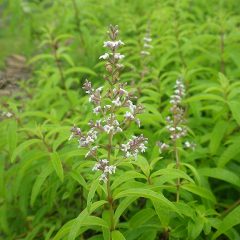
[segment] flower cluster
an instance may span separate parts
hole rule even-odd
[[[138,153],[141,152],[141,153],[145,152],[145,151],[147,147],[145,145],[148,143],[146,138],[142,135],[138,136],[133,136],[126,144],[122,144],[121,147],[121,149],[124,153],[126,158],[132,157],[137,158]]]
[[[171,115],[166,118],[167,125],[166,128],[168,131],[172,142],[176,142],[176,140],[185,137],[187,134],[187,129],[185,125],[184,125],[186,121],[184,117],[184,110],[181,106],[181,104],[182,100],[185,95],[185,87],[182,81],[182,79],[177,79],[174,88],[174,94],[170,97],[170,101],[171,107],[170,109]],[[168,149],[169,145],[165,143],[159,142],[157,144],[162,151]],[[187,141],[184,144],[185,147],[194,149],[195,147],[194,143],[189,144],[191,143]]]
[[[14,115],[10,112],[7,112],[3,111],[1,114],[2,117],[10,118]]]
[[[100,177],[100,180],[106,182],[108,178],[108,174],[114,174],[116,169],[116,166],[110,165],[109,166],[109,161],[107,159],[103,159],[101,160],[100,160],[96,163],[92,169],[94,171],[102,171],[102,173]]]
[[[147,139],[142,136],[144,135],[134,136],[129,140],[127,144],[119,144],[121,147],[113,145],[118,143],[113,142],[113,138],[116,134],[120,134],[128,128],[131,122],[135,122],[140,128],[140,121],[137,116],[139,114],[143,111],[143,106],[137,103],[137,99],[132,92],[129,92],[125,89],[128,84],[119,82],[121,70],[123,66],[120,62],[125,56],[116,51],[125,43],[118,39],[118,35],[119,31],[117,26],[110,26],[108,33],[109,41],[104,42],[104,47],[109,50],[99,58],[105,61],[106,74],[104,78],[109,84],[103,92],[103,86],[95,89],[90,81],[86,80],[83,86],[83,88],[89,97],[89,101],[93,106],[93,114],[96,115],[97,120],[90,120],[89,123],[90,129],[85,135],[81,130],[75,126],[71,129],[71,134],[70,139],[77,138],[79,143],[79,147],[84,147],[89,149],[84,158],[94,158],[97,162],[92,170],[95,171],[103,171],[100,180],[106,182],[109,178],[109,174],[113,174],[116,170],[116,166],[112,163],[111,156],[113,148],[120,148],[123,152],[125,157],[137,157],[138,153],[143,153],[146,149]],[[99,159],[98,154],[100,152],[100,146],[108,152],[107,159]],[[98,136],[103,133],[103,137]]]
[[[143,43],[144,41],[142,52],[141,50],[141,55],[144,56],[149,56],[150,54],[149,50],[154,47],[151,45],[152,39],[149,35],[150,35],[149,33],[149,31],[143,39]]]

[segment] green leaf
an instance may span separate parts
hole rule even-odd
[[[81,174],[76,172],[72,172],[71,174],[70,172],[70,176],[74,179],[82,186],[86,189],[88,190],[88,188],[87,184],[85,180]]]
[[[188,231],[189,239],[193,240],[197,239],[197,238],[200,234],[204,226],[204,220],[201,216],[197,216],[194,220],[195,221],[190,220],[188,223]]]
[[[8,136],[7,134],[8,145],[9,153],[12,154],[16,147],[17,143],[17,122],[14,120],[13,120],[9,122],[8,127]]]
[[[43,142],[39,139],[31,139],[29,140],[28,140],[20,144],[14,151],[11,158],[11,162],[13,163],[18,155],[27,148],[34,144]]]
[[[31,206],[33,206],[37,196],[38,196],[39,193],[43,184],[47,178],[53,171],[53,169],[51,165],[50,164],[46,164],[48,165],[45,165],[45,167],[43,167],[41,172],[37,177],[32,189],[31,198],[30,203],[31,201]]]
[[[145,177],[143,174],[133,171],[128,171],[124,173],[120,176],[115,179],[111,187],[112,191],[113,190],[121,184],[125,182],[130,180],[131,179],[139,178],[146,179],[146,175]]]
[[[228,124],[224,121],[218,121],[214,127],[214,128],[211,135],[210,143],[209,147],[211,155],[212,154],[216,154],[222,140],[227,129]]]
[[[50,54],[40,54],[34,57],[29,60],[28,64],[32,64],[36,62],[36,61],[49,59],[54,60],[54,57]]]
[[[240,177],[234,173],[226,169],[218,168],[203,168],[198,170],[199,174],[205,176],[214,178],[222,180],[230,183],[239,187],[240,187]]]
[[[149,198],[149,199],[157,201],[158,203],[159,204],[169,209],[178,213],[180,213],[179,212],[175,205],[166,198],[160,193],[157,193],[149,189],[139,188],[134,188],[126,190],[116,194],[116,196],[112,197],[115,199],[132,196],[139,197]]]
[[[193,183],[194,183],[193,179],[190,178],[186,173],[181,170],[177,169],[172,169],[169,168],[165,169],[161,169],[157,171],[152,173],[151,177],[153,178],[159,176],[159,180],[165,181],[163,180],[166,179],[166,181],[167,181],[178,178],[182,178],[187,180]]]
[[[152,217],[156,215],[155,211],[151,208],[145,208],[147,209],[143,209],[137,212],[128,222],[130,227],[134,228],[138,228],[137,227],[142,225],[152,218]]]
[[[96,191],[99,186],[99,180],[98,178],[96,179],[92,182],[88,195],[87,200],[87,206],[89,207],[91,203]]]
[[[222,234],[226,233],[229,230],[233,227],[239,224],[240,224],[240,205],[234,209],[224,218],[222,222],[219,226],[217,232],[213,235],[212,239],[215,239]]]
[[[86,67],[74,67],[70,68],[67,70],[65,72],[66,75],[69,75],[73,73],[81,73],[88,74],[93,76],[97,76],[97,74],[92,70]]]
[[[190,192],[204,198],[209,200],[213,202],[214,204],[216,201],[216,200],[215,196],[212,194],[213,193],[205,188],[192,184],[185,184],[181,186],[181,188]]]
[[[195,95],[191,97],[190,97],[184,101],[184,102],[188,103],[201,100],[210,100],[224,102],[226,101],[221,97],[217,95],[211,94],[197,94]]]
[[[228,102],[228,104],[232,113],[233,117],[240,126],[240,110],[239,112],[240,107],[240,103],[237,101],[232,101]]]
[[[240,139],[236,139],[232,144],[228,146],[226,150],[223,152],[219,159],[217,163],[218,167],[223,167],[231,160],[240,153]]]
[[[123,213],[129,206],[129,205],[137,199],[137,197],[128,197],[126,198],[122,201],[120,203],[115,211],[114,216],[114,218],[115,228],[117,224],[119,220],[119,219]]]
[[[57,152],[54,152],[50,154],[52,164],[54,168],[56,173],[62,182],[63,182],[64,178],[63,167],[62,168],[62,163],[59,156]]]
[[[116,230],[111,233],[112,239],[113,240],[126,240],[122,233],[119,231]]]
[[[100,201],[96,202],[91,205],[90,209],[86,208],[82,211],[76,219],[72,220],[70,227],[70,230],[68,225],[66,228],[68,229],[65,232],[68,230],[69,234],[68,236],[68,240],[72,240],[76,239],[77,236],[79,231],[82,226],[86,226],[86,221],[88,216],[94,211],[101,206],[107,202],[102,200],[103,201]],[[57,235],[56,235],[53,240],[56,240],[61,238],[57,238]],[[88,226],[91,225],[91,222],[88,222]]]

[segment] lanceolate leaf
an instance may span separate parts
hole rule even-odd
[[[234,209],[224,218],[222,222],[219,226],[217,232],[214,234],[212,239],[215,239],[222,234],[226,232],[233,227],[239,224],[240,224],[240,205]]]
[[[215,203],[216,201],[216,200],[215,196],[212,194],[213,193],[205,188],[192,184],[185,184],[181,186],[181,188],[190,192],[204,198],[209,200]]]
[[[52,164],[48,164],[43,167],[41,172],[37,177],[32,189],[31,198],[31,206],[33,206],[35,201],[37,197],[40,192],[42,186],[45,181],[50,174],[54,171],[52,166],[50,165]]]
[[[166,198],[160,193],[155,192],[149,189],[132,188],[132,189],[125,190],[119,193],[115,196],[114,195],[114,199],[116,199],[129,196],[142,197],[157,201],[158,203],[159,204],[171,210],[179,213],[178,209],[175,206],[175,205]]]
[[[240,153],[240,137],[234,141],[231,145],[229,145],[219,158],[217,163],[218,167],[223,167],[236,156]]]
[[[226,131],[228,125],[227,124],[225,121],[221,121],[217,122],[214,128],[212,133],[209,147],[210,149],[211,154],[216,154],[216,153],[223,138]]]
[[[52,154],[51,152],[51,161],[56,173],[62,182],[63,182],[64,176],[62,164],[61,160],[57,152],[53,152]]]
[[[17,156],[23,151],[27,148],[37,143],[41,143],[41,140],[39,139],[32,139],[28,140],[24,142],[19,145],[18,146],[14,151],[11,158],[11,162],[14,162]]]
[[[198,170],[201,175],[218,179],[228,182],[239,187],[240,187],[240,177],[234,173],[226,169],[218,168],[202,168]]]

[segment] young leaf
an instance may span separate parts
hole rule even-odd
[[[64,176],[62,164],[61,160],[57,152],[54,152],[50,154],[51,160],[53,167],[54,168],[56,173],[62,182],[63,182],[64,178]]]

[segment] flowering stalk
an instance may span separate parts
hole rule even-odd
[[[185,95],[185,87],[181,79],[178,79],[175,84],[174,89],[174,93],[170,98],[171,109],[170,107],[171,116],[166,117],[166,120],[168,124],[166,127],[170,135],[170,137],[171,143],[169,144],[161,142],[156,143],[160,148],[161,151],[167,150],[170,146],[171,145],[175,156],[176,166],[177,169],[181,168],[180,167],[180,158],[178,146],[178,142],[179,140],[187,135],[187,129],[185,125],[184,125],[186,121],[184,117],[184,110],[181,105],[182,99]],[[180,183],[180,178],[178,178],[176,182],[176,200],[178,203],[179,199]],[[194,149],[195,148],[195,144],[188,141],[184,141],[184,147],[186,148],[190,148]]]
[[[94,105],[93,114],[100,117],[96,121],[92,120],[89,123],[90,129],[85,135],[81,129],[74,126],[70,138],[78,138],[79,146],[89,149],[85,157],[94,159],[97,161],[91,170],[101,172],[100,181],[106,183],[107,193],[107,200],[109,204],[109,208],[111,219],[111,231],[114,230],[114,208],[111,190],[111,175],[115,173],[117,165],[122,161],[136,159],[138,154],[141,152],[145,152],[147,140],[143,135],[137,136],[132,136],[125,144],[116,142],[114,138],[115,135],[120,134],[127,129],[132,122],[135,122],[140,128],[140,121],[137,117],[138,114],[142,112],[143,108],[141,105],[135,104],[136,100],[134,94],[125,90],[126,84],[120,82],[120,75],[123,65],[120,63],[124,56],[116,51],[124,44],[121,40],[118,40],[118,35],[119,33],[118,26],[113,26],[111,25],[108,32],[109,40],[104,42],[104,46],[108,51],[98,58],[105,61],[106,74],[104,78],[108,83],[106,87],[93,88],[92,84],[87,79],[84,84],[83,88],[89,96],[89,101]],[[116,149],[120,149],[120,152],[116,158],[112,158],[112,152]],[[107,149],[107,154],[99,157],[100,148]],[[100,134],[105,136],[103,138],[99,138]],[[107,139],[107,144],[106,142],[102,139]]]
[[[150,61],[151,56],[149,55],[151,54],[150,52],[153,47],[151,44],[152,40],[151,36],[150,35],[150,28],[148,23],[147,31],[142,41],[143,41],[142,49],[140,53],[141,55],[140,62],[141,66],[141,70],[139,74],[140,74],[140,81],[138,81],[138,90],[139,96],[141,93],[141,86],[143,81],[145,77],[149,72],[150,71],[148,67],[148,65]]]

